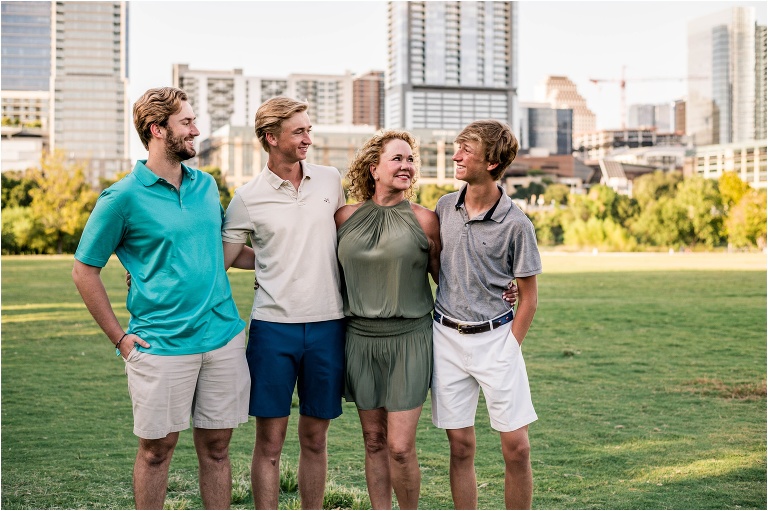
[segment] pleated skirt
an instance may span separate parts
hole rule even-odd
[[[428,314],[420,318],[396,318],[376,319],[353,317],[347,317],[345,396],[346,401],[355,403],[358,409],[365,410],[384,408],[388,411],[403,411],[417,408],[425,402],[432,376],[432,315]]]

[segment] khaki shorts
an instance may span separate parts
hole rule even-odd
[[[162,439],[169,434],[189,428],[191,416],[193,427],[205,429],[231,429],[247,421],[250,384],[250,376],[245,355],[245,331],[243,330],[226,345],[213,351],[194,355],[160,356],[134,350],[128,356],[125,367],[131,399],[133,404],[134,434],[143,439]]]
[[[532,403],[525,364],[520,346],[511,331],[511,323],[487,332],[474,334],[465,334],[433,321],[433,354],[434,358],[432,388],[431,392],[433,423],[436,427],[444,429],[460,429],[474,425],[480,389],[482,387],[493,429],[502,432],[514,431],[536,420],[537,416]]]

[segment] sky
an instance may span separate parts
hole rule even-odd
[[[384,1],[168,1],[130,0],[129,5],[129,100],[131,105],[150,87],[172,85],[172,64],[187,63],[192,69],[223,70],[241,68],[247,76],[284,77],[292,73],[344,74],[387,69],[387,7]],[[687,24],[694,19],[738,5],[755,7],[758,23],[766,24],[767,3],[732,1],[520,1],[518,11],[518,100],[525,103],[538,100],[537,89],[547,75],[565,75],[573,81],[597,118],[598,129],[621,127],[619,82],[590,83],[590,79],[619,80],[623,67],[626,79],[626,106],[639,103],[665,103],[684,98],[686,92],[687,58]],[[132,159],[145,158],[146,153],[133,129],[130,154]]]

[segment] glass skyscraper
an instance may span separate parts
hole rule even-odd
[[[51,67],[51,2],[1,2],[2,38],[2,67],[0,77],[2,91],[48,91]]]
[[[4,2],[0,4],[1,14],[2,51],[0,77],[2,92],[2,116],[4,125],[38,129],[47,127],[48,120],[49,93],[51,70],[51,3],[34,1],[26,2]]]
[[[517,71],[517,6],[515,2],[497,2],[455,1],[449,2],[414,1],[410,2],[389,2],[388,21],[388,67],[385,106],[385,123],[387,127],[410,129],[458,129],[477,119],[494,118],[515,126]]]
[[[755,140],[756,64],[755,37],[756,33],[755,8],[735,6],[728,9],[691,21],[688,26],[688,75],[698,77],[688,83],[687,130],[695,145],[725,144]]]

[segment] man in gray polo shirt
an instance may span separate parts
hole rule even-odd
[[[435,210],[439,217],[442,243],[441,266],[435,308],[432,401],[433,424],[446,430],[450,445],[450,482],[455,509],[477,509],[477,488],[474,464],[476,446],[474,424],[480,387],[486,399],[492,427],[500,433],[505,469],[505,504],[508,509],[531,508],[533,486],[527,425],[537,419],[532,403],[521,346],[531,324],[537,307],[537,276],[542,270],[533,224],[496,183],[517,154],[518,143],[508,126],[498,121],[484,120],[469,124],[456,139],[457,149],[453,159],[456,165],[456,178],[467,183],[460,191],[441,197]],[[515,278],[519,293],[516,313],[501,295],[510,285]]]

